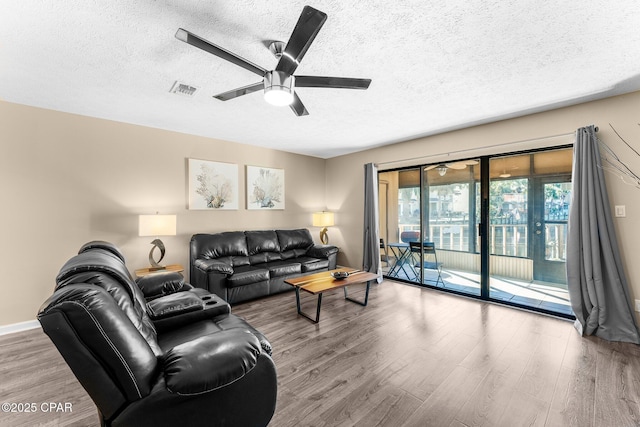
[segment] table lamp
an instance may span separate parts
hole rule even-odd
[[[324,244],[328,244],[328,240],[327,227],[334,226],[334,212],[321,211],[323,212],[317,212],[313,214],[313,218],[312,225],[315,227],[323,227],[320,233],[320,241]]]
[[[165,256],[165,247],[163,243],[158,237],[161,236],[176,236],[176,215],[139,215],[139,236],[152,236],[156,237],[151,243],[153,246],[149,254],[149,262],[151,266],[148,270],[161,270],[166,268],[159,264]],[[160,258],[156,262],[153,255],[156,248],[158,248],[160,252]]]

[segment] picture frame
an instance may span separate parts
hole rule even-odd
[[[239,184],[238,165],[236,164],[196,159],[188,159],[188,208],[191,210],[237,210],[239,206]]]
[[[282,169],[246,165],[246,184],[247,206],[247,210],[285,210],[285,171]]]

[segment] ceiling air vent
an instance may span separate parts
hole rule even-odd
[[[176,81],[173,85],[170,91],[170,92],[189,97],[193,97],[198,88],[194,86],[189,85]]]

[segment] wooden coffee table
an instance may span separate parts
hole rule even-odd
[[[333,270],[295,278],[287,279],[284,282],[295,287],[296,296],[297,312],[301,315],[315,323],[319,323],[319,319],[323,292],[340,288],[344,290],[345,299],[363,306],[367,306],[370,285],[373,280],[377,280],[378,275],[376,274],[346,267]],[[300,296],[300,289],[312,294],[317,295],[317,306],[315,319],[301,311]],[[361,284],[366,283],[366,289],[364,301],[359,301],[348,297],[347,287],[351,285]],[[335,279],[331,276],[331,272],[344,271],[351,273],[346,279]]]

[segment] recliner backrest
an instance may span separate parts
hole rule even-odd
[[[67,284],[57,289],[54,293],[42,306],[38,314],[38,318],[45,332],[56,346],[78,379],[94,401],[105,418],[109,419],[128,403],[139,399],[149,394],[158,372],[158,360],[146,339],[121,308],[121,304],[104,288],[90,284]]]
[[[126,264],[126,261],[124,256],[120,249],[112,243],[104,241],[95,240],[86,243],[79,249],[78,254],[92,250],[98,249],[106,251],[119,258],[122,262]]]
[[[107,291],[112,297],[115,302],[147,341],[153,352],[158,356],[162,354],[157,342],[157,334],[154,326],[146,311],[146,302],[141,291],[131,278],[127,269],[120,259],[102,250],[91,250],[79,254],[71,258],[64,264],[56,278],[56,290],[74,284],[85,283],[100,287]]]

